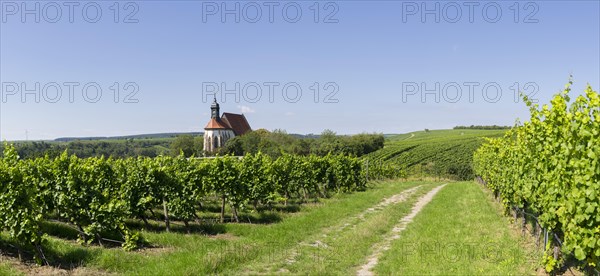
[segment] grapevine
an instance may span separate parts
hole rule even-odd
[[[492,191],[501,196],[506,207],[516,206],[520,208],[529,208],[539,215],[540,224],[563,238],[563,250],[571,253],[579,260],[592,267],[599,265],[600,257],[600,181],[600,95],[588,85],[583,95],[578,96],[571,104],[569,94],[572,82],[569,82],[563,91],[552,98],[551,105],[544,105],[540,108],[525,97],[525,101],[530,109],[531,117],[529,121],[508,131],[504,137],[490,140],[475,152],[474,159],[474,171],[484,179]]]

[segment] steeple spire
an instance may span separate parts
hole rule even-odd
[[[215,96],[214,100],[211,106],[211,118],[219,119],[220,117],[220,110],[219,105],[216,100],[216,96]]]

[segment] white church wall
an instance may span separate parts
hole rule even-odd
[[[211,152],[215,151],[218,148],[224,146],[227,141],[231,138],[235,136],[232,130],[226,129],[216,129],[214,130],[205,130],[204,137],[204,151]]]

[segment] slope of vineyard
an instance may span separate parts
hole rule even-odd
[[[472,165],[473,153],[484,141],[484,137],[501,137],[506,130],[485,130],[463,129],[455,129],[451,130],[440,130],[420,131],[386,137],[385,147],[364,157],[371,164],[372,174],[378,174],[380,166],[384,166],[389,170],[393,168],[398,171],[402,171],[406,175],[425,175],[458,179],[469,179],[473,178]]]

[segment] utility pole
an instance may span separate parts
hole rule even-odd
[[[25,139],[26,137],[26,141],[28,141],[28,130],[25,131],[25,137],[26,135]]]

